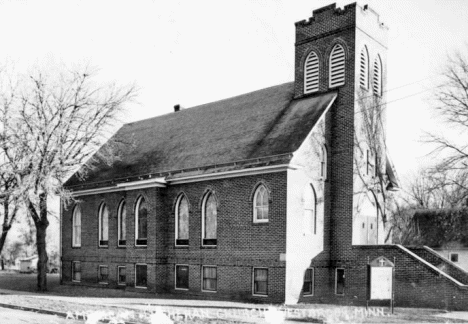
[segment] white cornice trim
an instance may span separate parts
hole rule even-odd
[[[78,196],[93,195],[103,193],[109,193],[113,192],[134,190],[147,188],[158,187],[166,187],[166,182],[164,178],[153,178],[155,179],[150,179],[138,181],[129,182],[121,183],[117,184],[117,185],[99,188],[82,190],[73,191],[71,196]]]
[[[281,165],[268,166],[253,168],[249,169],[237,170],[214,173],[199,175],[190,176],[173,179],[165,179],[170,185],[177,184],[191,183],[196,182],[212,180],[219,179],[223,179],[237,177],[255,175],[260,174],[280,172],[285,171],[289,169],[296,169],[300,167],[288,164],[279,164]]]
[[[295,170],[302,167],[289,164],[278,164],[280,165],[266,166],[247,169],[227,171],[207,174],[182,177],[173,179],[167,178],[157,178],[145,180],[121,183],[113,186],[91,189],[73,191],[72,194],[74,197],[78,196],[93,195],[98,194],[141,189],[159,187],[165,187],[168,185],[189,183],[212,180],[255,175],[269,173],[273,173],[285,171],[289,169]]]
[[[144,180],[128,182],[120,183],[116,185],[117,187],[122,188],[126,188],[126,190],[133,189],[133,187],[137,187],[137,189],[148,186],[148,185],[153,186],[155,185],[153,184],[159,185],[164,187],[166,185],[166,181],[164,177],[158,177],[160,178],[155,178]]]

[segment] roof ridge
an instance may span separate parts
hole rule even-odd
[[[255,93],[271,89],[276,87],[280,87],[291,84],[294,84],[294,81],[287,82],[259,89],[245,93],[241,94],[235,95],[231,97],[221,99],[193,106],[177,111],[178,114],[183,113],[186,111],[204,107],[205,106],[216,104],[235,99],[236,98],[244,97]],[[155,119],[174,114],[174,112],[170,112],[164,114],[146,118],[123,124],[122,127],[128,125],[132,125],[138,123]]]

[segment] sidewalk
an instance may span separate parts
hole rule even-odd
[[[152,323],[148,321],[150,314],[165,313],[177,323],[211,323],[212,319],[220,323],[265,323],[265,313],[269,305],[250,304],[225,301],[183,300],[177,299],[163,299],[161,295],[154,299],[142,298],[101,298],[57,296],[37,293],[0,289],[0,307],[37,311],[44,314],[51,314],[71,318],[82,318],[84,314],[105,313],[111,317],[119,318],[121,316],[129,318],[128,323]],[[283,315],[280,311],[276,315]]]
[[[4,307],[34,311],[44,314],[51,314],[70,319],[82,318],[83,314],[107,314],[108,318],[125,318],[125,323],[152,323],[150,317],[154,315],[168,316],[174,321],[166,323],[197,323],[201,324],[218,323],[270,323],[275,324],[286,323],[311,322],[320,323],[324,321],[328,323],[453,323],[468,322],[468,312],[445,312],[441,310],[425,309],[395,308],[395,314],[390,314],[388,309],[384,308],[367,311],[364,307],[348,306],[302,304],[290,306],[276,305],[269,310],[269,305],[244,303],[229,301],[221,301],[182,299],[169,295],[156,295],[152,298],[92,297],[70,296],[60,296],[49,293],[44,294],[40,293],[0,289],[0,307]],[[154,323],[164,323],[159,320]]]

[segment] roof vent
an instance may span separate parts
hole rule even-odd
[[[176,104],[178,105],[174,105],[174,112],[177,112],[181,110],[181,108],[180,104]]]

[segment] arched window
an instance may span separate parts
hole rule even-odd
[[[307,57],[304,64],[304,93],[311,93],[319,90],[319,59],[316,53],[312,51]]]
[[[212,192],[208,192],[205,196],[203,201],[202,210],[203,215],[202,228],[202,235],[203,233],[202,241],[202,245],[217,245],[217,204],[215,196]]]
[[[369,84],[368,80],[369,72],[369,58],[368,51],[366,46],[364,46],[361,52],[360,61],[360,77],[359,82],[360,80],[360,86],[365,89],[368,89],[368,84]]]
[[[254,206],[253,214],[254,220],[253,218],[254,223],[268,222],[269,220],[268,211],[269,213],[269,195],[267,190],[264,185],[259,185],[256,190],[254,195],[254,199],[253,208]]]
[[[329,62],[329,87],[335,87],[340,86],[345,84],[345,52],[343,46],[339,44],[334,46],[331,52]]]
[[[382,63],[379,55],[378,55],[374,63],[373,80],[373,86],[374,94],[378,96],[381,96],[382,92]]]
[[[135,245],[140,246],[147,246],[147,221],[148,211],[146,205],[145,199],[142,197],[140,197],[137,202],[135,210]]]
[[[102,203],[99,210],[99,246],[108,246],[108,224],[109,214],[107,206],[105,203]]]
[[[73,230],[72,231],[72,246],[75,247],[81,247],[81,209],[79,205],[76,205],[73,210],[72,225]]]
[[[323,180],[326,180],[327,178],[327,162],[328,156],[327,149],[325,145],[322,145],[321,150],[321,176]]]
[[[121,246],[125,246],[126,244],[126,205],[125,200],[122,200],[119,206],[118,211],[118,245]]]
[[[185,195],[181,194],[177,200],[175,211],[175,231],[176,245],[189,245],[189,206],[188,201]]]
[[[303,226],[304,234],[312,234],[312,233],[316,234],[317,221],[316,216],[316,201],[315,192],[311,184],[307,184],[305,188],[303,194]]]

